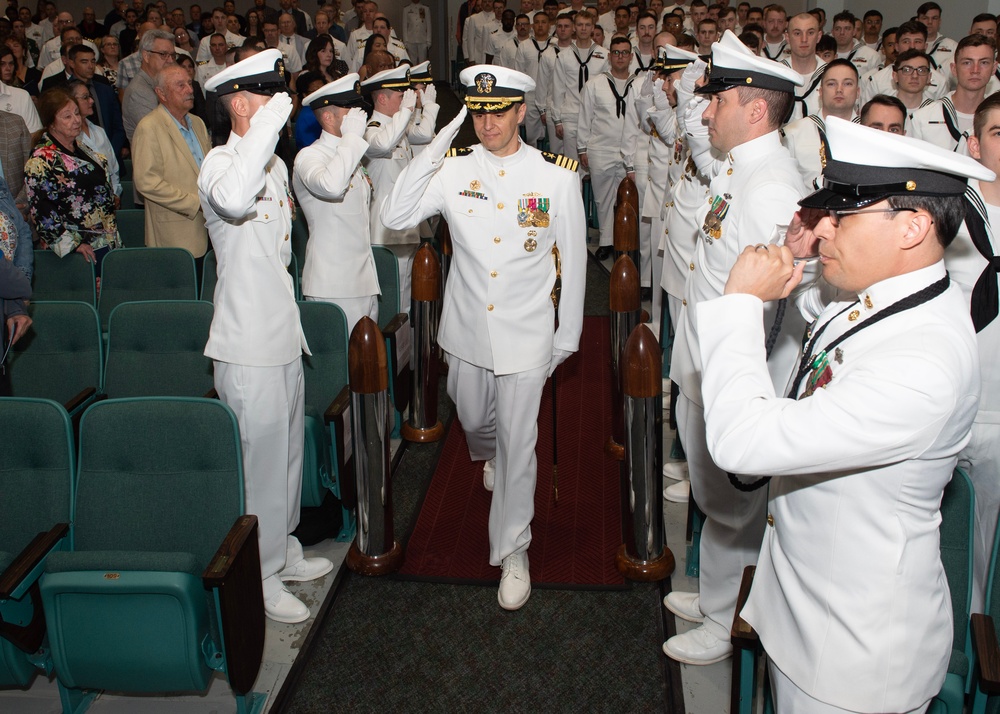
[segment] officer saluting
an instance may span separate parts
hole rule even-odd
[[[323,130],[318,141],[298,152],[294,167],[294,188],[309,224],[309,235],[303,272],[303,293],[307,300],[330,301],[341,307],[347,319],[348,335],[361,317],[367,316],[377,321],[379,285],[370,243],[369,221],[372,183],[360,162],[369,145],[363,137],[367,120],[364,110],[358,74],[352,73],[323,86],[305,98],[302,105],[312,107]]]
[[[214,315],[205,354],[214,360],[214,383],[220,398],[236,412],[242,438],[247,512],[258,515],[261,565],[266,616],[288,624],[308,619],[309,609],[283,586],[283,581],[307,581],[331,572],[333,563],[323,558],[305,558],[298,540],[289,534],[298,526],[304,432],[304,387],[300,353],[309,350],[302,332],[292,282],[287,270],[291,255],[290,234],[293,209],[286,167],[274,154],[274,148],[293,106],[286,89],[281,53],[274,48],[246,58],[209,79],[205,90],[216,91],[232,122],[232,132],[226,144],[212,149],[202,163],[199,179],[199,196],[218,263]]]
[[[471,459],[488,461],[483,478],[494,491],[489,521],[490,563],[503,569],[498,598],[501,607],[511,610],[521,607],[531,594],[527,552],[530,543],[536,473],[535,449],[539,403],[546,379],[578,346],[582,324],[586,255],[586,229],[576,160],[540,152],[519,141],[518,126],[526,114],[525,93],[534,89],[534,82],[524,73],[496,66],[480,65],[465,69],[459,77],[466,89],[466,107],[402,173],[381,209],[382,221],[390,228],[401,230],[440,212],[449,223],[454,249],[453,265],[445,293],[438,338],[449,362],[448,389],[466,433]],[[469,109],[480,145],[447,151]],[[558,309],[559,327],[554,331],[551,294],[557,275],[554,252],[561,256],[562,291]]]
[[[952,609],[940,549],[941,498],[973,425],[980,388],[977,346],[966,300],[945,271],[944,254],[965,215],[966,178],[993,181],[994,173],[970,159],[921,141],[893,135],[832,117],[826,122],[830,150],[822,188],[799,202],[803,209],[789,229],[785,246],[748,246],[729,275],[724,296],[698,305],[708,446],[719,467],[757,476],[771,475],[766,533],[743,617],[755,627],[767,652],[777,712],[923,712],[943,683],[952,650]],[[838,300],[826,306],[806,333],[803,352],[785,399],[772,385],[763,357],[763,304],[787,295],[801,277],[803,264],[793,268],[793,255],[819,255],[825,286],[839,289]],[[821,287],[819,283],[800,297],[799,305],[810,309]]]

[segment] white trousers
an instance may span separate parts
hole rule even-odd
[[[588,148],[588,159],[590,167],[591,182],[597,207],[600,230],[600,246],[613,246],[614,209],[619,185],[625,174],[620,152],[616,149],[612,151],[605,151],[598,148]]]
[[[305,296],[306,301],[326,302],[334,304],[341,308],[345,315],[347,323],[347,333],[349,337],[357,323],[362,317],[368,316],[377,323],[379,314],[377,295],[346,298],[324,298]]]
[[[972,426],[970,440],[959,456],[959,466],[965,470],[974,485],[975,493],[974,566],[973,575],[972,612],[977,613],[983,612],[989,565],[1000,506],[1000,480],[998,476],[1000,465],[1000,425],[976,421]]]
[[[802,690],[780,671],[770,659],[768,665],[768,671],[776,714],[849,714],[854,711],[845,709],[817,700]],[[930,701],[914,709],[894,714],[922,714],[928,710]]]
[[[490,564],[498,567],[508,555],[526,550],[531,540],[530,523],[533,517],[537,466],[535,451],[538,433],[537,424],[541,394],[548,377],[548,365],[527,371],[498,376],[493,371],[473,365],[449,354],[447,390],[455,405],[466,436],[471,461],[483,461],[496,457],[495,479],[489,518]]]
[[[299,523],[304,430],[304,385],[301,358],[286,365],[271,367],[257,367],[214,361],[214,385],[221,399],[234,411],[240,428],[243,455],[246,513],[257,515],[259,522],[259,541],[262,575],[265,585],[265,598],[271,597],[281,585],[276,576],[285,566],[290,551],[295,561],[302,557],[298,546],[298,557],[294,558],[297,541],[289,536]]]
[[[427,43],[406,43],[407,54],[409,55],[412,64],[415,65],[419,64],[427,59],[427,55],[429,44]]]
[[[713,462],[707,448],[704,410],[681,393],[677,402],[677,426],[687,460],[693,497],[705,515],[700,541],[700,566],[699,585],[700,607],[705,617],[704,626],[720,640],[729,641],[739,588],[745,566],[756,564],[764,532],[767,498],[767,487],[748,493],[736,489],[730,482],[726,473]]]
[[[560,153],[572,159],[579,160],[579,155],[577,143],[578,125],[578,118],[575,116],[569,119],[564,119],[562,124],[563,134],[562,145]],[[584,175],[584,170],[580,166],[580,173]]]
[[[409,243],[405,244],[393,244],[385,245],[397,258],[400,292],[400,307],[399,312],[410,314],[411,300],[412,262],[419,245],[416,244]]]
[[[524,123],[527,141],[532,147],[537,148],[537,143],[545,134],[545,129],[540,120],[540,113],[537,106],[532,98],[533,92],[529,92],[526,97],[527,107],[528,107]]]
[[[549,152],[556,154],[563,154],[563,145],[564,139],[558,137],[556,134],[554,121],[552,120],[551,116],[547,116],[547,120],[545,126],[549,144]]]

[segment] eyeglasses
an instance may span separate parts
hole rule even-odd
[[[149,53],[158,55],[166,59],[172,59],[176,61],[177,53],[173,52],[169,52],[152,50],[148,50]]]
[[[919,76],[927,76],[930,72],[930,68],[925,66],[918,67],[908,66],[901,66],[896,71],[904,75],[908,75],[915,73]]]
[[[93,96],[89,93],[86,94],[78,96],[74,96],[77,101],[91,100]]]
[[[610,50],[610,55],[620,57],[632,55],[632,50]]]
[[[908,212],[916,213],[918,209],[905,207],[903,208],[875,209],[862,209],[840,210],[828,209],[828,215],[834,227],[839,227],[842,217],[851,215],[889,213]]]

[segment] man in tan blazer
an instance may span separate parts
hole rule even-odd
[[[205,255],[208,249],[208,236],[198,194],[198,178],[201,162],[212,146],[203,121],[193,114],[194,88],[186,70],[182,67],[168,66],[157,76],[155,89],[160,105],[138,123],[132,144],[135,188],[145,201],[145,244],[151,247],[184,247],[195,257],[199,282]]]

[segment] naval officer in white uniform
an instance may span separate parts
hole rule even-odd
[[[803,84],[804,78],[788,66],[755,56],[728,29],[721,40],[713,44],[709,82],[696,91],[712,97],[702,116],[708,125],[708,142],[724,157],[709,164],[710,195],[699,213],[697,243],[687,279],[671,357],[671,379],[678,384],[677,427],[688,462],[692,496],[706,515],[700,543],[699,593],[669,593],[664,604],[679,617],[703,623],[700,627],[672,637],[663,646],[668,656],[688,664],[710,664],[726,658],[731,652],[729,637],[743,567],[755,562],[763,533],[766,498],[762,491],[741,491],[710,458],[704,439],[704,409],[708,404],[701,395],[701,360],[698,346],[699,324],[695,310],[698,303],[721,295],[730,270],[745,246],[780,238],[775,231],[790,221],[806,191],[795,162],[781,143],[778,129],[792,104],[794,88]],[[794,310],[786,310],[769,362],[776,384],[784,385],[795,361],[803,325]],[[696,144],[703,137],[690,135],[692,155],[704,153]],[[768,327],[776,323],[775,312],[765,317]]]
[[[518,126],[526,114],[524,96],[535,84],[527,75],[503,67],[480,65],[464,69],[459,78],[466,89],[466,107],[403,172],[381,209],[383,223],[395,229],[415,225],[431,215],[442,213],[451,228],[454,258],[444,298],[438,340],[449,359],[448,391],[456,405],[473,460],[493,461],[495,477],[489,523],[491,565],[503,567],[498,599],[503,609],[519,609],[531,594],[528,559],[537,469],[535,450],[539,404],[544,383],[560,363],[577,350],[581,333],[586,262],[586,228],[576,161],[537,150],[519,141]],[[470,148],[447,150],[469,108],[480,144]],[[559,328],[554,330],[552,294],[557,275],[555,250],[561,259],[561,296],[558,307]]]
[[[360,318],[367,316],[377,322],[379,286],[370,240],[370,204],[373,191],[372,182],[360,162],[369,144],[363,139],[367,120],[358,74],[351,73],[318,89],[303,100],[303,105],[313,108],[316,118],[323,130],[318,140],[300,151],[295,160],[293,186],[310,228],[303,271],[303,294],[307,300],[320,300],[335,303],[344,311],[349,335]]]
[[[305,621],[310,610],[284,586],[282,582],[311,580],[332,571],[332,563],[324,558],[304,558],[301,546],[292,533],[299,521],[304,425],[304,386],[300,354],[308,349],[301,327],[291,278],[286,270],[291,258],[290,234],[293,208],[286,167],[274,154],[275,146],[291,112],[292,102],[286,91],[281,52],[273,49],[249,56],[211,78],[205,88],[217,93],[233,124],[228,142],[210,151],[202,163],[198,182],[200,199],[218,263],[214,315],[205,354],[214,361],[214,384],[221,399],[235,411],[242,440],[247,512],[258,516],[260,553],[266,616],[285,624]]]
[[[824,188],[801,201],[803,222],[812,229],[789,228],[785,246],[748,246],[728,278],[724,296],[698,304],[708,445],[720,467],[770,477],[767,530],[743,617],[756,629],[766,650],[777,712],[924,712],[944,681],[952,649],[952,606],[940,552],[941,501],[976,414],[980,383],[977,345],[965,297],[945,271],[944,252],[963,220],[967,178],[992,181],[994,173],[970,159],[914,139],[888,134],[832,117],[826,123],[831,152],[824,174]],[[793,251],[799,258],[819,253],[823,279],[802,297],[811,297],[825,286],[841,291],[820,313],[818,302],[802,299],[799,304],[818,317],[806,333],[802,357],[788,391],[775,389],[763,358],[763,304],[789,294],[805,266],[793,267]]]

